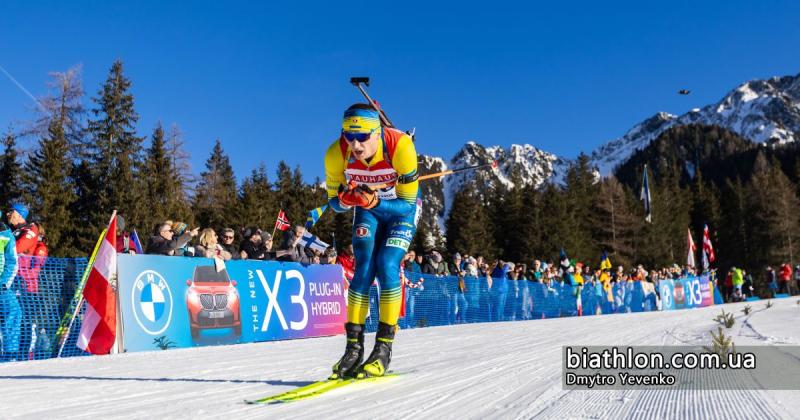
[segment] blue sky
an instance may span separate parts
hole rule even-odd
[[[570,158],[621,135],[633,125],[660,110],[678,114],[718,100],[729,90],[749,79],[800,73],[800,1],[562,2],[410,2],[181,2],[25,2],[0,4],[0,64],[34,95],[44,95],[48,72],[82,64],[87,106],[98,90],[114,58],[122,59],[133,86],[141,134],[150,134],[156,122],[177,123],[184,132],[195,172],[200,172],[216,138],[220,138],[240,179],[263,161],[273,177],[279,159],[300,167],[308,180],[323,174],[322,159],[325,147],[338,135],[341,112],[361,97],[348,83],[350,75],[367,75],[373,79],[370,91],[400,128],[416,127],[418,152],[450,158],[469,139],[486,145],[524,143]],[[0,125],[2,129],[32,118],[32,100],[0,73]],[[693,90],[689,97],[675,94],[681,87]]]

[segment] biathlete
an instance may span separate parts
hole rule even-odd
[[[417,155],[412,139],[401,131],[381,125],[378,111],[368,104],[356,104],[345,110],[340,137],[330,145],[325,156],[326,186],[330,207],[337,212],[345,212],[354,209],[353,242],[355,261],[355,272],[349,289],[346,330],[346,347],[343,355],[333,367],[331,378],[382,376],[388,371],[401,302],[400,264],[413,239],[421,207],[418,184]],[[371,353],[364,362],[364,338],[365,322],[369,307],[369,289],[376,276],[380,286],[379,321],[375,344]]]

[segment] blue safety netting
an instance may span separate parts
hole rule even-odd
[[[19,271],[10,289],[0,291],[0,361],[42,359],[53,357],[57,352],[56,333],[65,315],[74,311],[73,298],[87,264],[87,258],[60,258],[19,256],[18,266]],[[66,357],[86,354],[74,345],[80,329],[83,307],[73,323],[61,356]]]
[[[641,282],[635,281],[616,282],[607,291],[600,282],[589,282],[581,286],[575,286],[558,282],[548,284],[525,280],[491,279],[491,283],[486,277],[465,277],[462,284],[456,276],[440,277],[406,271],[406,275],[414,284],[422,280],[420,288],[404,288],[405,314],[399,319],[400,328],[414,328],[468,323],[525,320],[658,310],[655,291],[645,292]],[[378,303],[379,289],[375,284],[370,290],[370,313],[367,319],[367,331],[375,331],[378,323]]]

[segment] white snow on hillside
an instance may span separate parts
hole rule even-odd
[[[437,418],[668,418],[711,419],[798,418],[800,414],[800,391],[684,391],[654,390],[624,391],[570,391],[561,389],[561,347],[565,345],[632,345],[709,344],[709,331],[715,329],[712,317],[720,312],[720,307],[687,310],[488,324],[478,324],[399,331],[392,368],[404,375],[377,385],[355,384],[309,400],[270,406],[247,406],[241,400],[282,392],[325,376],[343,348],[343,337],[337,337],[79,358],[0,364],[0,417],[7,418],[313,418]],[[750,303],[755,310],[748,318],[740,312],[743,304],[723,306],[738,316],[731,333],[737,345],[800,344],[800,308],[793,299],[782,299],[766,310],[763,302]],[[368,335],[367,342],[371,345],[375,335]]]

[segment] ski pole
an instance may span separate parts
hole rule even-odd
[[[498,164],[496,160],[495,160],[490,163],[477,165],[444,171],[425,175],[421,175],[419,178],[420,181],[428,179],[437,178],[452,174],[466,171],[479,169],[487,167],[491,167],[492,169],[496,169]]]
[[[439,178],[448,175],[462,172],[470,170],[483,169],[481,168],[491,167],[492,169],[496,169],[499,163],[495,160],[490,163],[477,165],[455,169],[448,170],[420,176],[418,178],[419,181],[422,181],[430,179]],[[377,190],[391,186],[391,185],[385,183],[377,185],[368,187],[373,190]]]

